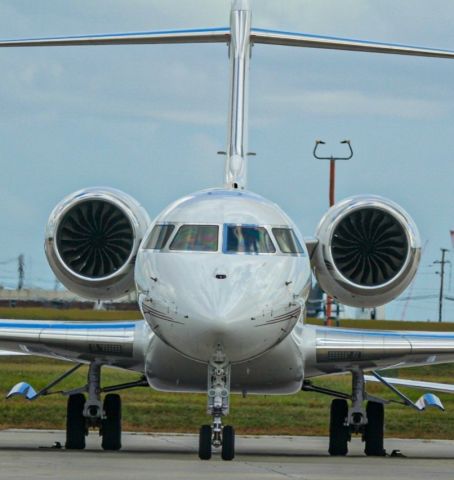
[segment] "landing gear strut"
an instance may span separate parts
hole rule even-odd
[[[223,426],[221,418],[229,413],[230,381],[230,366],[221,352],[218,352],[208,366],[208,395],[207,414],[212,417],[212,425],[203,425],[200,430],[199,437],[199,458],[203,460],[209,460],[212,455],[212,447],[218,448],[221,447],[221,458],[228,461],[233,459],[235,455],[235,434],[233,426]]]

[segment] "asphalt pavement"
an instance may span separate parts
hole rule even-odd
[[[414,440],[390,439],[385,441],[385,447],[389,455],[394,450],[400,451],[385,457],[366,457],[363,453],[363,445],[359,439],[352,440],[348,457],[330,457],[327,453],[327,437],[237,436],[236,458],[231,462],[222,461],[217,451],[210,461],[200,461],[197,456],[197,435],[124,433],[123,438],[123,449],[118,452],[102,452],[99,436],[95,432],[88,437],[85,451],[67,451],[63,448],[65,437],[64,431],[21,430],[2,430],[0,434],[0,479],[31,479],[88,480],[105,479],[111,480],[148,479],[171,480],[179,479],[196,480],[278,480],[292,479],[311,480],[334,479],[397,479],[401,480],[454,479],[454,441],[438,440]]]

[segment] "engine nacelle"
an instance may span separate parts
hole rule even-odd
[[[319,241],[313,256],[312,264],[317,280],[324,291],[329,295],[337,299],[340,303],[355,307],[375,307],[391,301],[403,292],[413,279],[419,265],[421,250],[419,233],[415,224],[409,215],[398,205],[384,198],[376,196],[355,196],[344,200],[331,207],[319,223],[316,234]]]
[[[148,214],[140,204],[130,196],[118,190],[103,187],[86,189],[71,194],[60,202],[51,213],[46,229],[45,248],[47,259],[55,275],[65,287],[77,294],[87,298],[104,300],[118,298],[127,294],[134,286],[134,267],[137,250],[150,222]]]

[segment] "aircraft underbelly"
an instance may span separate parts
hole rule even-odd
[[[253,394],[291,394],[300,391],[304,376],[303,367],[303,361],[299,349],[290,336],[271,350],[256,359],[241,363],[232,365],[231,382],[231,389],[232,393]],[[206,392],[207,386],[207,365],[188,359],[168,346],[157,337],[154,337],[146,358],[145,373],[150,386],[156,390],[174,392]]]

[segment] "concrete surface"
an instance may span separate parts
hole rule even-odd
[[[118,452],[105,452],[101,450],[99,436],[94,432],[88,437],[87,449],[83,451],[69,451],[52,447],[56,441],[64,445],[65,435],[63,431],[3,430],[0,434],[0,479],[47,479],[84,480],[107,479],[112,480],[147,479],[172,480],[176,479],[255,480],[299,479],[304,480],[341,479],[409,479],[413,480],[442,479],[454,479],[454,441],[430,440],[388,440],[384,443],[388,453],[398,448],[406,457],[364,457],[362,441],[355,439],[350,445],[350,454],[346,457],[328,457],[327,452],[327,437],[294,437],[248,436],[237,438],[236,459],[228,463],[221,460],[217,452],[210,461],[200,461],[197,456],[197,439],[196,435],[124,433],[123,438],[123,449]]]

